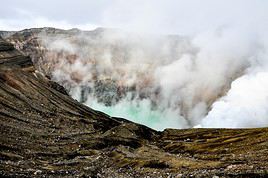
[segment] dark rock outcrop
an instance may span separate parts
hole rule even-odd
[[[29,57],[26,57],[16,50],[9,44],[0,39],[0,159],[0,176],[5,177],[115,177],[209,177],[215,176],[224,177],[268,177],[268,128],[248,129],[200,129],[178,130],[167,129],[162,132],[157,132],[144,126],[136,124],[121,118],[114,118],[85,106],[68,96],[63,87],[51,81],[42,74],[36,71]]]

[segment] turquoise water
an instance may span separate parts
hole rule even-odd
[[[179,109],[175,110],[174,109],[161,106],[161,102],[157,107],[152,107],[151,101],[148,99],[129,99],[132,97],[128,96],[116,104],[112,106],[106,106],[102,103],[97,102],[97,99],[92,96],[88,96],[87,100],[84,104],[96,110],[101,111],[111,116],[124,118],[137,123],[142,124],[154,129],[159,130],[163,130],[167,128],[188,128],[189,126],[185,120],[181,115]],[[79,87],[72,89],[70,93],[73,98],[79,100],[80,102],[81,92]]]
[[[106,106],[103,104],[97,102],[93,100],[88,100],[85,104],[96,110],[98,110],[115,117],[121,117],[132,121],[138,123],[142,124],[157,130],[163,130],[166,128],[183,128],[187,127],[187,123],[185,122],[184,118],[181,117],[179,112],[178,110],[174,110],[167,108],[162,108],[152,109],[150,100],[134,100],[130,101],[128,100],[124,100],[113,106]]]

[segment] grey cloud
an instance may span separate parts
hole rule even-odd
[[[261,23],[266,23],[268,16],[266,8],[268,4],[268,1],[258,0],[217,0],[205,0],[201,1],[193,0],[149,0],[145,1],[139,0],[131,0],[127,1],[121,0],[77,0],[73,1],[59,0],[38,0],[11,0],[5,2],[5,5],[0,7],[0,29],[6,29],[11,28],[18,29],[33,26],[42,26],[42,21],[38,22],[36,19],[43,19],[47,22],[51,21],[57,28],[57,22],[61,23],[60,27],[66,25],[67,29],[71,26],[77,27],[86,26],[86,24],[92,24],[98,26],[122,28],[127,30],[136,31],[164,33],[196,33],[202,30],[206,30],[212,28],[217,28],[223,25],[231,25],[248,26]],[[44,26],[50,23],[44,23]]]

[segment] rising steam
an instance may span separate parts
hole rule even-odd
[[[98,29],[92,32],[80,32],[72,35],[62,36],[56,35],[40,34],[41,40],[46,49],[45,58],[50,60],[50,70],[54,79],[64,85],[75,99],[95,109],[103,111],[114,116],[123,117],[133,121],[138,122],[159,130],[169,127],[176,128],[205,127],[259,127],[268,125],[268,95],[267,48],[268,50],[266,36],[258,31],[231,27],[221,27],[219,29],[189,36],[136,34],[109,29]]]
[[[83,1],[83,6],[79,7],[79,2],[54,1],[50,0],[44,3],[33,1],[29,3],[11,3],[1,9],[4,17],[0,17],[0,27],[4,29],[15,29],[33,26],[57,26],[61,28],[77,27],[84,28],[95,26],[115,27],[123,30],[101,28],[91,31],[81,31],[74,29],[65,32],[53,29],[49,32],[45,29],[36,36],[40,40],[37,47],[43,57],[34,56],[34,62],[39,69],[64,86],[75,99],[95,109],[103,111],[113,116],[123,117],[146,125],[159,130],[170,127],[175,128],[208,127],[260,127],[268,125],[268,27],[267,1],[261,0],[227,0],[223,1],[207,0],[198,1],[190,0],[151,0],[145,1],[141,0],[129,1],[118,0],[108,1]],[[10,12],[16,14],[16,18],[4,19],[11,16]],[[51,13],[51,6],[56,9],[58,13]],[[34,5],[35,12],[31,10],[30,5]],[[28,30],[26,36],[32,33]],[[23,42],[19,47],[24,48]],[[39,29],[33,29],[34,33]],[[69,9],[74,10],[71,14]]]

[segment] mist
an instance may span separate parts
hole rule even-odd
[[[268,121],[266,117],[267,95],[265,91],[267,82],[266,72],[267,68],[267,45],[264,33],[236,27],[226,27],[196,35],[151,35],[144,33],[127,32],[113,29],[97,29],[93,35],[82,33],[69,37],[52,36],[41,34],[40,38],[48,50],[46,58],[54,60],[55,65],[51,71],[54,80],[64,85],[75,99],[93,108],[117,117],[122,117],[149,126],[158,130],[169,128],[214,127],[238,128],[243,127],[261,127],[267,125]],[[75,56],[72,60],[69,56]]]
[[[103,1],[99,3],[80,1],[74,4],[58,1],[62,8],[54,15],[49,13],[50,2],[38,4],[28,1],[36,9],[40,9],[42,4],[42,11],[30,11],[31,5],[26,6],[18,2],[19,7],[15,8],[14,14],[29,20],[17,22],[12,17],[0,18],[0,27],[4,29],[15,29],[32,26],[36,27],[45,26],[53,26],[65,29],[76,27],[86,30],[90,30],[95,27],[108,27],[108,29],[99,28],[91,33],[83,32],[69,36],[59,36],[40,33],[41,44],[47,49],[45,56],[52,65],[46,67],[51,73],[52,79],[64,85],[72,97],[85,104],[95,109],[103,111],[113,116],[123,117],[159,130],[167,128],[213,127],[226,128],[264,127],[268,125],[267,111],[268,99],[266,92],[268,88],[267,52],[268,48],[268,16],[267,9],[268,1],[234,0],[221,1],[209,0],[202,1],[184,0],[174,1],[170,0],[164,1],[130,1],[116,0],[111,2]],[[84,7],[75,18],[64,10],[73,7],[75,13],[79,6],[79,2]]]

